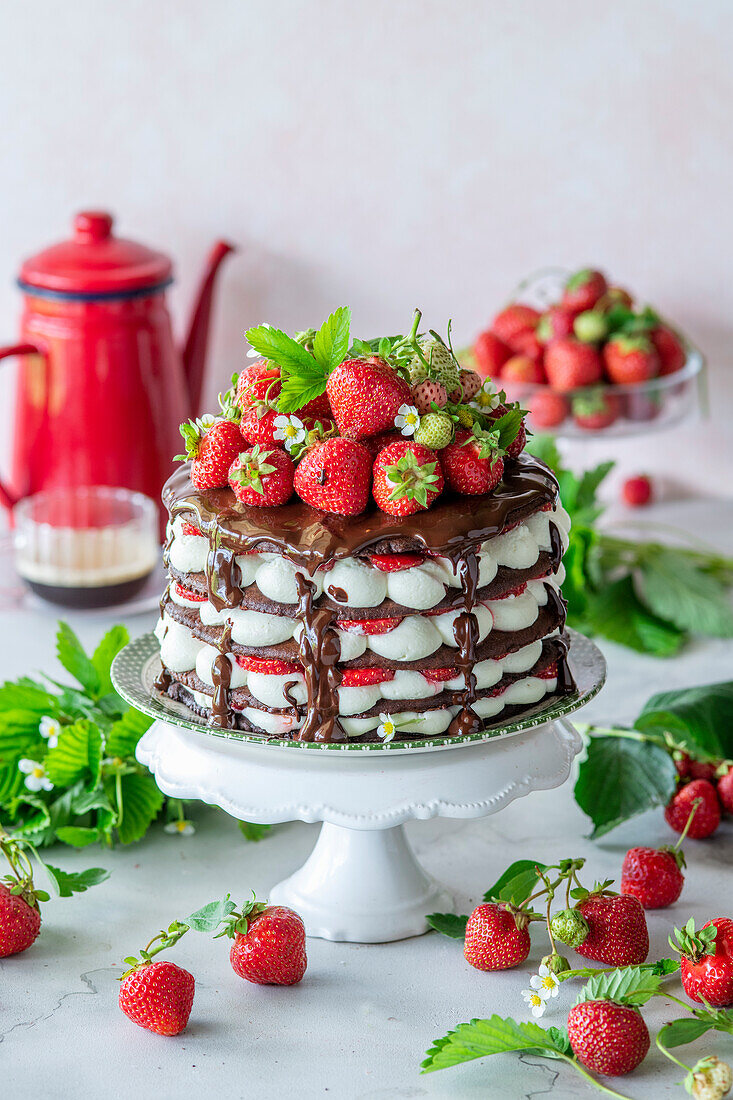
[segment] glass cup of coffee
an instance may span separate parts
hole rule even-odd
[[[121,488],[101,486],[47,489],[23,500],[13,508],[15,557],[16,570],[35,594],[53,603],[80,609],[110,606],[129,600],[142,589],[159,560],[158,511],[153,501],[141,493]]]

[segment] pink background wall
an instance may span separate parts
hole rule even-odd
[[[181,321],[205,250],[215,235],[227,235],[242,247],[224,272],[215,326],[209,391],[212,397],[243,359],[242,330],[262,318],[292,329],[319,322],[334,305],[350,302],[360,334],[404,329],[414,304],[440,329],[452,315],[458,343],[471,339],[525,273],[547,264],[602,266],[685,328],[710,357],[713,421],[618,447],[617,457],[628,469],[676,470],[687,483],[733,496],[733,376],[731,372],[731,193],[733,150],[731,135],[733,6],[725,0],[619,0],[608,6],[583,0],[443,3],[390,0],[225,2],[126,0],[125,4],[37,1],[4,7],[0,96],[4,153],[0,189],[0,338],[13,338],[19,301],[12,283],[20,257],[65,234],[73,210],[102,205],[116,212],[120,231],[171,251],[179,271],[172,304]],[[12,368],[0,374],[1,456],[7,449]]]

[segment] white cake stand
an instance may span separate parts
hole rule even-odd
[[[159,667],[157,641],[149,634],[128,646],[115,660],[112,679],[118,691],[134,706],[157,719],[138,744],[137,759],[152,771],[160,788],[169,796],[214,804],[236,818],[266,824],[295,820],[323,822],[319,840],[305,864],[269,891],[270,900],[294,908],[302,917],[309,935],[332,940],[356,942],[386,942],[425,933],[427,913],[452,909],[452,898],[419,864],[404,833],[405,821],[432,817],[477,818],[497,812],[516,798],[563,784],[583,743],[566,717],[599,691],[605,677],[605,663],[598,649],[581,635],[573,634],[569,660],[579,689],[576,695],[559,699],[516,722],[465,738],[435,738],[424,742],[337,746],[261,740],[232,730],[216,737],[179,704],[155,693],[151,683]]]

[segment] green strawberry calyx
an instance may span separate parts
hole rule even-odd
[[[206,414],[199,418],[190,420],[181,424],[179,430],[183,438],[185,447],[184,453],[175,456],[174,461],[192,461],[197,458],[202,441],[209,430],[218,422],[228,419],[234,419],[233,417],[223,416],[215,417],[210,414]]]
[[[264,489],[261,478],[276,472],[276,466],[270,464],[267,460],[273,452],[272,450],[262,450],[259,445],[255,445],[251,450],[241,453],[236,461],[235,465],[230,472],[230,479],[244,488],[250,488],[261,495],[264,495]]]
[[[622,334],[613,337],[611,343],[613,348],[624,355],[628,355],[638,352],[645,353],[649,353],[653,350],[651,342],[645,335],[632,335]]]
[[[486,429],[474,424],[468,437],[460,446],[466,446],[472,444],[478,448],[478,458],[484,460],[489,460],[492,465],[495,461],[506,453],[501,444],[501,433],[497,428]]]
[[[586,268],[580,270],[569,277],[565,285],[565,289],[571,291],[579,289],[587,284],[594,274],[592,269]]]
[[[393,487],[388,499],[392,501],[397,501],[402,499],[415,500],[423,507],[427,507],[428,494],[435,491],[435,485],[439,480],[439,475],[435,473],[437,466],[437,462],[428,462],[420,464],[414,453],[409,450],[394,464],[385,468],[384,472],[387,483]]]
[[[251,899],[244,903],[239,910],[235,908],[221,920],[221,929],[214,938],[225,936],[234,939],[238,934],[246,935],[252,920],[263,912],[267,908],[268,902],[258,902],[253,892]]]
[[[705,955],[713,954],[718,930],[714,924],[696,931],[694,918],[691,917],[682,929],[674,928],[674,940],[671,935],[668,941],[672,949],[693,963],[697,962]]]

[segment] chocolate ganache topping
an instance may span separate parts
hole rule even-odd
[[[430,510],[407,517],[392,516],[374,507],[352,518],[321,511],[296,498],[288,504],[268,509],[247,506],[237,501],[230,489],[195,491],[188,477],[189,466],[180,467],[164,485],[163,501],[173,518],[180,515],[192,521],[209,543],[205,574],[208,599],[218,612],[238,607],[243,599],[242,579],[236,556],[247,552],[278,553],[299,568],[297,617],[304,623],[298,649],[307,691],[307,702],[302,708],[293,702],[293,712],[304,715],[303,725],[292,735],[301,740],[329,741],[346,739],[338,724],[338,689],[341,678],[337,611],[323,603],[316,607],[312,577],[317,569],[327,569],[338,560],[375,553],[423,553],[449,558],[461,583],[461,605],[453,629],[458,650],[455,664],[465,679],[465,689],[451,693],[450,704],[460,707],[448,730],[454,736],[481,730],[483,722],[470,706],[476,699],[475,663],[479,629],[474,610],[479,578],[478,553],[482,544],[558,501],[558,485],[551,471],[541,461],[524,454],[505,462],[503,478],[491,495],[467,496],[445,493]],[[210,724],[225,728],[232,726],[229,686],[231,627],[222,631],[214,666],[214,690]],[[559,690],[572,690],[563,639],[557,638]],[[556,573],[562,556],[562,541],[556,526],[551,522],[551,570]],[[554,587],[546,585],[549,600],[563,622],[565,609]],[[158,684],[163,691],[169,687],[171,678],[164,673]]]

